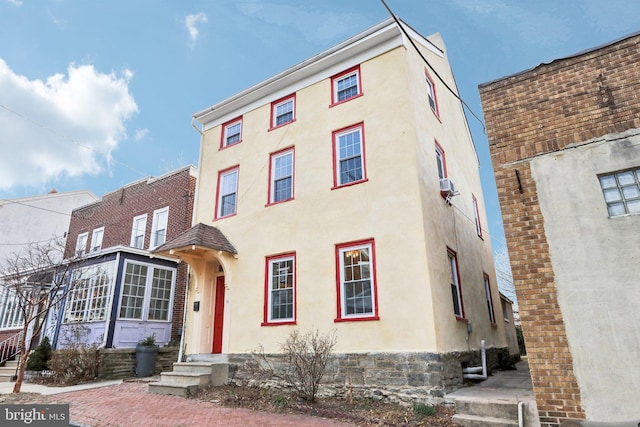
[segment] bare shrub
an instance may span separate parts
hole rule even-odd
[[[89,332],[89,328],[81,325],[75,325],[67,332],[64,348],[53,352],[49,367],[54,373],[50,380],[57,384],[72,385],[94,380],[97,376],[98,368],[98,345],[95,343],[87,343],[86,338]]]
[[[320,382],[324,374],[327,363],[337,342],[337,338],[334,331],[322,335],[318,330],[312,331],[302,334],[295,328],[282,346],[286,364],[284,372],[284,377],[294,388],[303,399],[311,402],[315,401],[318,391]]]

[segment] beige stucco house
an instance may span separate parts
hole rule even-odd
[[[477,362],[481,340],[485,340],[491,364],[497,365],[499,353],[508,356],[505,328],[495,276],[479,175],[479,163],[440,34],[425,38],[403,23],[406,34],[391,18],[236,95],[195,114],[192,121],[202,136],[194,228],[159,248],[158,252],[181,258],[191,266],[183,349],[186,359],[203,360],[215,353],[234,364],[260,345],[269,353],[277,353],[292,329],[328,331],[335,330],[338,340],[326,380],[344,383],[346,377],[355,384],[430,387],[436,396],[462,383],[462,365]]]

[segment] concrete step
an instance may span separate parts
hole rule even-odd
[[[10,374],[0,373],[0,382],[11,382],[13,379],[14,374]]]
[[[518,426],[518,422],[508,419],[484,416],[479,416],[464,414],[460,414],[456,413],[452,418],[455,423],[464,427],[513,427]]]
[[[199,386],[164,382],[160,381],[161,382],[149,383],[148,390],[150,393],[162,395],[173,395],[178,396],[187,397]]]
[[[211,373],[211,370],[214,363],[210,362],[184,362],[180,363],[173,363],[173,372],[188,373]]]
[[[10,367],[14,368],[14,369],[18,367],[19,361],[17,360],[9,360],[5,362],[4,367]]]
[[[209,384],[211,380],[211,374],[207,373],[199,373],[177,372],[162,372],[161,375],[161,383],[166,383],[201,386]]]
[[[488,417],[499,418],[518,421],[518,401],[496,399],[470,398],[456,398],[455,405],[456,414],[462,414],[483,417],[483,416]]]

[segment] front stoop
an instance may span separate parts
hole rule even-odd
[[[0,368],[0,382],[11,382],[13,379],[15,377],[18,365],[18,360],[10,360],[6,361],[4,366]]]
[[[518,402],[509,400],[469,398],[460,397],[455,399],[455,409],[456,413],[453,417],[453,421],[461,426],[470,427],[503,427],[518,426]]]
[[[165,372],[161,373],[161,381],[149,384],[149,392],[155,394],[187,396],[194,390],[199,387],[207,385],[223,385],[228,381],[229,363],[197,362],[184,362],[182,363],[173,363],[173,372]]]

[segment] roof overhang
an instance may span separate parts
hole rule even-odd
[[[175,258],[199,258],[206,259],[216,252],[219,254],[226,253],[231,255],[237,258],[237,251],[235,248],[221,231],[215,227],[199,223],[178,235],[173,239],[165,243],[152,251],[152,255],[163,255]]]

